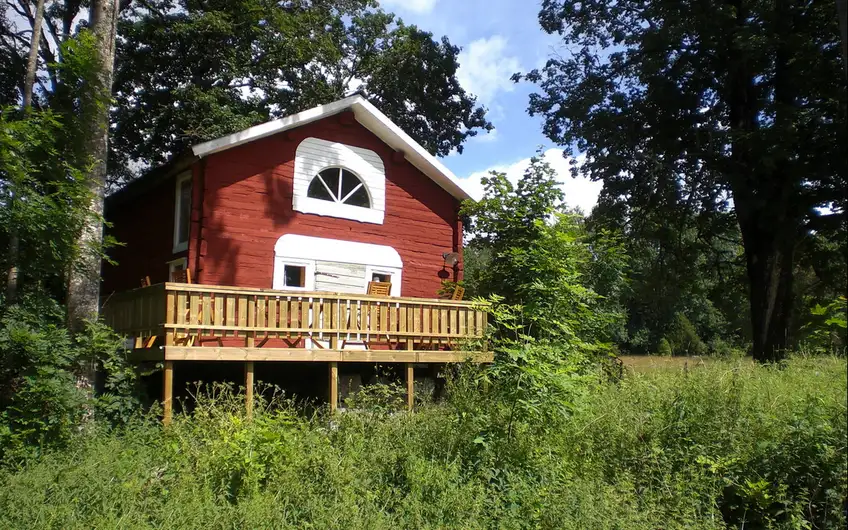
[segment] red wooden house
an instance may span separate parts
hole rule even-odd
[[[124,244],[110,252],[117,265],[103,264],[104,314],[110,325],[134,337],[138,358],[165,360],[165,388],[175,360],[244,361],[252,379],[253,361],[309,361],[330,363],[330,401],[335,406],[337,362],[405,362],[410,380],[415,363],[459,361],[469,356],[466,337],[482,337],[485,317],[468,303],[437,299],[443,280],[462,280],[462,223],[458,212],[462,200],[469,198],[453,174],[363,97],[356,95],[195,146],[107,198],[106,211],[111,233]],[[367,296],[368,281],[391,282],[390,298]],[[192,283],[172,283],[176,272],[189,269]],[[474,357],[486,361],[490,355],[474,350]],[[152,286],[138,288],[143,279]]]

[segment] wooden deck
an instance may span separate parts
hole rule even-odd
[[[333,408],[337,400],[333,378],[339,362],[406,363],[409,375],[413,363],[491,362],[493,357],[486,344],[487,312],[473,302],[397,297],[382,297],[322,292],[282,291],[196,284],[164,283],[113,294],[104,298],[101,313],[106,323],[133,341],[133,360],[165,361],[165,384],[166,420],[169,416],[170,389],[174,361],[245,361],[246,382],[253,377],[253,362],[298,361],[328,362],[330,369],[330,397]]]

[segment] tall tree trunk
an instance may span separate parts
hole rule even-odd
[[[747,272],[750,288],[750,309],[751,313],[753,358],[761,362],[772,362],[782,359],[787,349],[793,294],[793,282],[794,250],[797,239],[797,227],[791,218],[778,219],[770,215],[747,215],[745,206],[737,206],[747,265]]]
[[[99,250],[102,243],[103,226],[102,219],[105,191],[108,145],[109,106],[111,94],[116,40],[117,0],[92,0],[90,7],[90,29],[95,37],[98,63],[94,71],[89,73],[81,104],[83,147],[83,155],[92,161],[87,181],[92,196],[89,214],[78,239],[79,258],[69,272],[67,306],[69,327],[74,333],[84,329],[86,320],[96,318],[99,308],[99,295],[101,262]],[[94,359],[90,359],[81,367],[78,376],[78,385],[92,392],[95,373]]]
[[[37,68],[39,44],[41,37],[45,0],[38,0],[32,30],[31,43],[28,58],[23,97],[23,108],[27,109],[31,106],[33,89]]]
[[[798,211],[795,166],[789,155],[796,140],[793,126],[796,104],[791,82],[789,38],[794,27],[794,6],[787,0],[775,0],[774,24],[775,52],[774,75],[772,79],[774,120],[769,130],[759,128],[758,117],[761,110],[756,86],[741,49],[731,72],[731,127],[733,131],[732,159],[733,169],[731,184],[736,213],[742,235],[750,292],[753,358],[761,362],[774,362],[784,357],[788,346],[793,294],[794,249],[800,233],[801,217]],[[768,156],[773,162],[765,166],[754,161]],[[776,138],[774,144],[762,145],[762,138]],[[739,16],[744,17],[745,13],[740,9]]]
[[[33,24],[30,47],[24,83],[23,100],[22,106],[25,112],[31,107],[33,88],[37,71],[39,44],[41,37],[44,9],[44,0],[38,0]],[[7,272],[6,295],[6,304],[13,303],[17,299],[19,270],[17,265],[19,260],[20,241],[14,221],[10,230],[10,235],[8,251],[9,267]],[[12,197],[13,203],[18,199]],[[14,203],[12,206],[14,211]]]

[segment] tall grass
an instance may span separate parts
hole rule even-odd
[[[794,359],[781,368],[722,362],[686,371],[630,374],[617,384],[595,384],[575,398],[569,413],[540,424],[510,416],[511,403],[500,400],[497,386],[479,387],[471,376],[458,379],[446,404],[424,407],[412,415],[377,407],[332,416],[304,417],[292,404],[258,409],[252,421],[243,416],[241,399],[224,391],[201,400],[192,417],[179,417],[165,430],[153,421],[140,421],[120,431],[95,431],[81,435],[68,450],[46,455],[19,468],[0,471],[0,527],[5,528],[587,528],[843,528],[846,493],[846,363],[844,359]]]

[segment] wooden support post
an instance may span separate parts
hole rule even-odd
[[[338,363],[334,361],[329,363],[329,391],[330,411],[334,413],[337,409],[338,403]]]
[[[407,396],[407,407],[409,411],[412,411],[414,406],[414,363],[406,363],[406,374]]]
[[[171,423],[172,417],[173,389],[173,361],[165,360],[164,365],[163,394],[163,423],[168,426]]]
[[[246,409],[247,417],[251,419],[253,415],[254,395],[254,361],[247,361],[245,364],[245,389]]]

